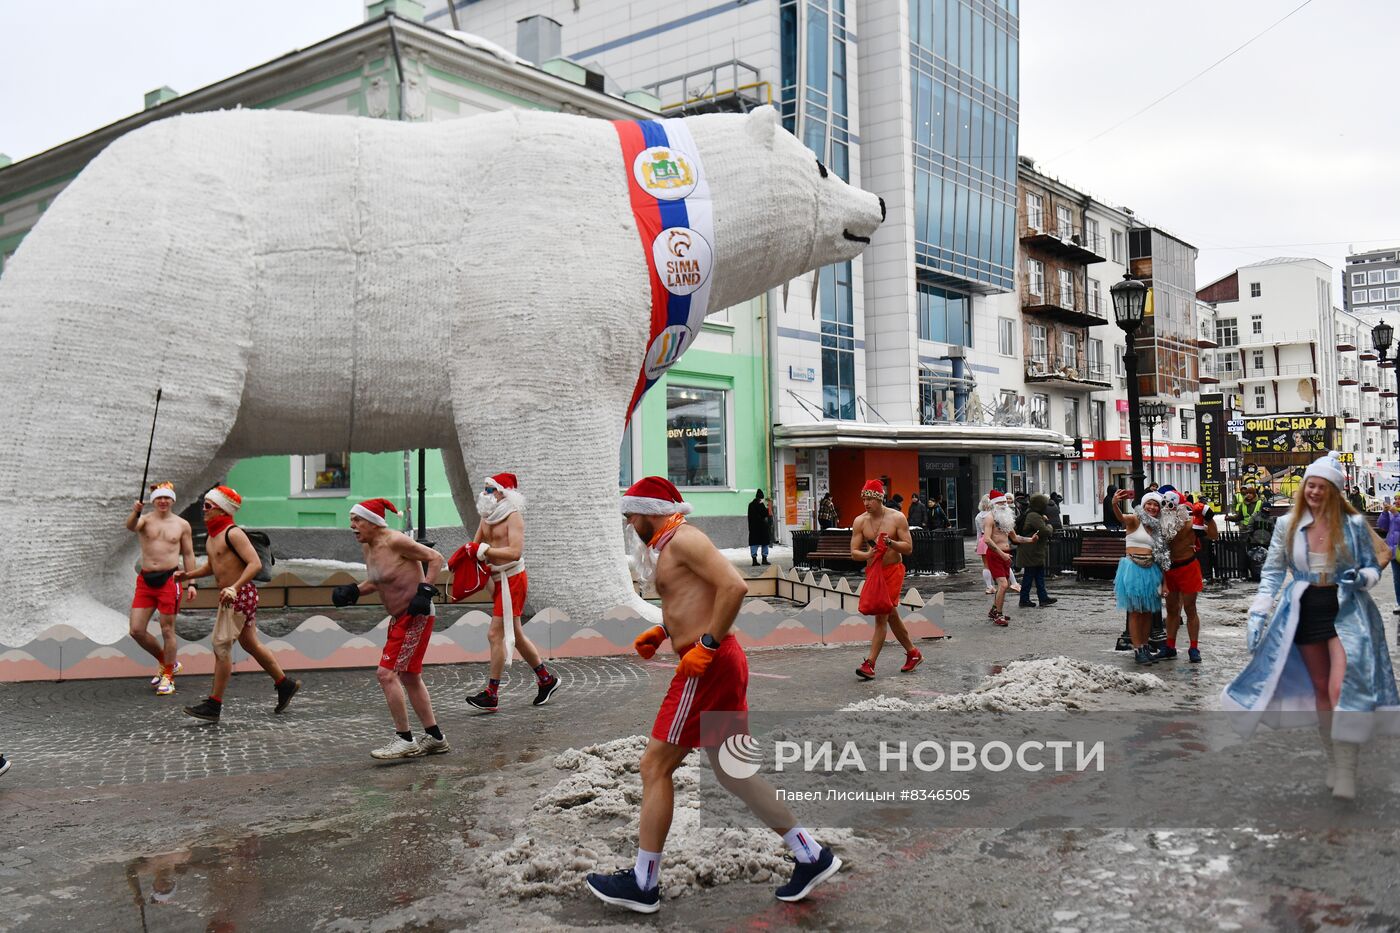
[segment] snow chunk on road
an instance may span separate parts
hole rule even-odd
[[[846,712],[885,711],[1010,711],[1079,709],[1090,696],[1110,692],[1138,694],[1165,686],[1165,681],[1153,674],[1126,672],[1114,667],[1061,656],[1045,659],[1013,662],[968,693],[943,696],[925,702],[913,703],[897,697],[880,696],[844,707]]]

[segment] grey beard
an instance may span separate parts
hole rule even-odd
[[[1015,513],[1009,506],[994,506],[992,513],[994,517],[995,524],[1005,533],[1009,534],[1015,529]]]

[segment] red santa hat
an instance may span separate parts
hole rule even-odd
[[[241,495],[231,487],[220,485],[206,492],[204,498],[230,516],[234,515],[241,506],[242,500]]]
[[[176,499],[175,491],[172,483],[168,482],[154,483],[150,488],[152,501],[161,498],[170,498],[172,501]]]
[[[1002,490],[993,489],[987,495],[988,500],[994,503],[999,500],[1005,498],[1005,494]]]
[[[885,489],[882,483],[876,479],[871,479],[864,484],[861,494],[862,498],[879,498],[883,499],[885,495]]]
[[[639,480],[626,490],[621,501],[621,511],[626,514],[660,515],[689,514],[694,506],[685,502],[676,487],[668,480],[654,475]]]
[[[350,510],[351,516],[357,516],[379,527],[387,527],[387,522],[385,515],[386,509],[398,515],[398,511],[390,500],[383,498],[373,498],[354,505]]]
[[[490,481],[499,487],[504,490],[518,490],[518,481],[515,474],[508,472],[500,472],[490,477]]]

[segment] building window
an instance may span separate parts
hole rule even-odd
[[[1043,230],[1044,226],[1044,219],[1043,198],[1038,194],[1027,192],[1026,197],[1027,223],[1029,228],[1036,231]]]
[[[1115,375],[1121,377],[1125,376],[1125,362],[1124,358],[1126,353],[1125,345],[1114,345],[1113,349],[1114,357],[1114,369]]]
[[[1369,302],[1376,302],[1383,301],[1385,296],[1385,288],[1370,288],[1368,292]]]
[[[1049,429],[1049,396],[1042,394],[1032,394],[1031,401],[1030,419],[1033,427]]]
[[[998,318],[998,345],[999,353],[1004,356],[1015,356],[1014,335],[1015,323],[1013,319],[1003,318]]]
[[[667,456],[668,478],[676,485],[682,487],[728,487],[728,473],[726,413],[727,393],[721,390],[675,385],[667,385]]]
[[[1060,365],[1064,368],[1078,368],[1078,333],[1073,331],[1061,331],[1061,352]]]
[[[1061,205],[1056,207],[1057,226],[1056,231],[1058,238],[1062,240],[1068,240],[1072,237],[1074,232],[1072,220],[1072,214],[1069,208]]]
[[[1092,313],[1106,317],[1106,310],[1103,306],[1102,291],[1101,281],[1094,279],[1088,279],[1088,310]]]
[[[1071,437],[1080,437],[1080,399],[1071,397],[1065,399],[1065,434]]]
[[[1388,287],[1385,289],[1386,295],[1386,300],[1391,301],[1400,299],[1400,287]]]
[[[1106,403],[1102,401],[1091,401],[1090,406],[1090,439],[1102,439],[1106,437],[1105,432]]]
[[[327,454],[292,457],[294,469],[300,478],[299,487],[293,493],[329,493],[348,494],[350,487],[350,475],[351,469],[350,456],[348,452]]]
[[[1111,230],[1111,260],[1115,262],[1123,262],[1123,235],[1122,231],[1116,230]]]
[[[1100,233],[1100,226],[1098,220],[1086,217],[1085,221],[1086,241],[1086,246],[1091,250],[1097,253],[1101,250]]]
[[[1027,259],[1027,278],[1029,294],[1040,296],[1044,295],[1044,266],[1042,262],[1032,259]]]
[[[917,287],[919,331],[920,339],[972,347],[971,315],[972,311],[972,299],[969,295],[937,288],[920,283]]]
[[[821,268],[819,275],[819,293],[821,304],[821,343],[824,417],[839,420],[856,420],[855,390],[855,354],[853,300],[851,285],[851,264],[847,262]]]
[[[1261,297],[1261,283],[1257,282],[1252,282],[1250,285],[1250,297],[1253,298]]]
[[[1266,387],[1262,385],[1256,385],[1253,390],[1254,400],[1254,409],[1257,411],[1264,411],[1266,408]]]
[[[1261,374],[1264,370],[1264,351],[1260,350],[1254,350],[1251,355],[1253,371],[1257,374]]]
[[[1044,325],[1032,324],[1030,328],[1031,342],[1031,358],[1038,361],[1046,362],[1049,355],[1047,329]]]
[[[1058,269],[1058,306],[1070,310],[1075,309],[1075,298],[1073,286],[1072,273],[1066,269]]]
[[[1374,285],[1383,283],[1383,270],[1370,270],[1367,274],[1367,284]]]
[[[1254,335],[1262,335],[1262,314],[1253,314],[1251,317],[1251,333]]]
[[[1181,440],[1189,440],[1189,427],[1190,423],[1187,410],[1183,409],[1179,411],[1179,435]]]
[[[1099,339],[1088,339],[1086,347],[1086,360],[1088,377],[1097,381],[1105,381],[1107,376],[1103,361],[1103,342]]]
[[[1216,319],[1216,343],[1221,347],[1234,347],[1239,345],[1237,318]]]
[[[1389,283],[1400,282],[1400,269],[1388,269],[1384,271],[1384,279],[1385,283]]]
[[[1351,277],[1351,284],[1354,286],[1366,286],[1366,276],[1364,272],[1354,272]]]

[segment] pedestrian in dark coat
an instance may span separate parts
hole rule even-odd
[[[771,514],[762,489],[758,489],[753,500],[749,503],[747,512],[748,536],[752,565],[759,566],[759,552],[761,547],[763,564],[769,564],[768,555],[771,533]]]
[[[1057,600],[1050,597],[1046,589],[1045,578],[1049,547],[1053,532],[1047,515],[1050,499],[1046,495],[1038,493],[1029,498],[1021,535],[1033,538],[1031,543],[1018,545],[1017,554],[1017,564],[1023,571],[1021,593],[1019,603],[1020,607],[1029,608],[1037,606],[1030,599],[1032,585],[1036,590],[1040,606],[1053,605]]]

